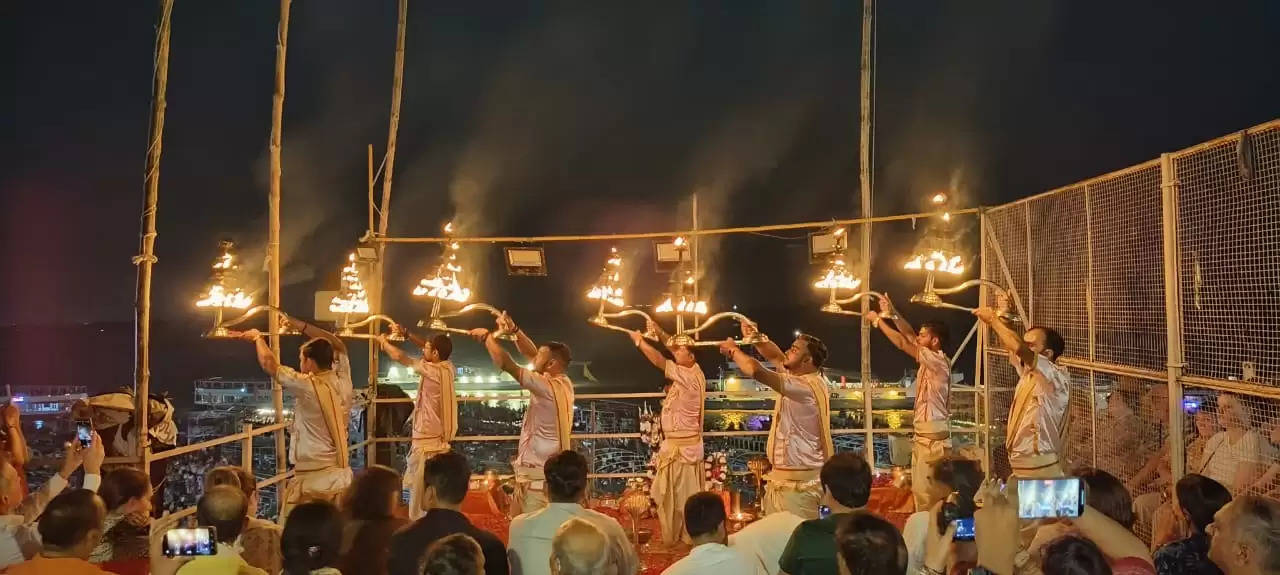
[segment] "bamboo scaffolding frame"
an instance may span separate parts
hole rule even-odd
[[[279,308],[281,304],[280,235],[281,195],[281,175],[282,119],[286,84],[285,77],[289,21],[291,0],[280,0],[280,9],[276,51],[275,76],[275,90],[272,101],[272,119],[269,148],[270,172],[270,186],[268,202],[269,212],[269,236],[267,250],[269,266],[269,305]],[[269,345],[277,358],[281,355],[278,314],[268,314]],[[283,408],[283,390],[278,380],[273,378],[272,402],[277,425],[284,423]],[[278,455],[286,452],[284,432],[282,428],[275,434],[277,475],[286,471],[286,459]],[[277,504],[278,510],[282,507],[278,499]]]

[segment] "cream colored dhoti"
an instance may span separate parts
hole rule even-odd
[[[650,490],[650,497],[656,502],[663,543],[670,545],[678,541],[691,542],[684,525],[683,507],[689,497],[703,490],[704,480],[704,472],[701,460],[690,461],[683,457],[681,448],[702,443],[700,434],[687,437],[665,437],[657,458],[655,475]]]
[[[805,519],[818,519],[818,509],[822,494],[822,489],[819,477],[820,469],[790,470],[774,469],[765,475],[764,479],[768,481],[765,490],[762,508],[765,515],[785,510]]]
[[[508,513],[512,517],[525,513],[529,513],[546,507],[548,503],[545,488],[544,467],[515,466],[514,490]]]
[[[928,510],[930,502],[931,480],[931,468],[933,464],[947,455],[952,447],[950,437],[936,438],[927,437],[922,434],[916,434],[912,442],[911,476],[912,492],[914,497],[916,510]]]
[[[339,505],[343,494],[352,481],[352,470],[348,467],[339,467],[335,466],[313,471],[295,470],[295,475],[286,482],[281,502],[280,524],[284,524],[290,511],[297,505],[308,501],[323,500]]]
[[[439,454],[449,451],[449,444],[437,441],[415,442],[408,454],[405,473],[402,478],[402,488],[409,490],[409,505],[408,512],[411,520],[415,520],[426,514],[427,509],[422,508],[423,502],[422,498],[425,486],[425,464],[427,460]]]

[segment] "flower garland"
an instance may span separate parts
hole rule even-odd
[[[642,442],[655,450],[659,447],[664,437],[663,431],[661,425],[661,418],[650,410],[646,403],[639,408],[639,428]]]
[[[728,463],[727,465],[727,454],[723,452],[716,452],[707,455],[704,461],[704,482],[706,490],[721,490],[727,480]]]

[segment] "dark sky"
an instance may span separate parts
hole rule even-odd
[[[700,191],[705,225],[744,225],[857,216],[860,5],[852,2],[730,2],[411,2],[403,104],[392,206],[393,235],[432,235],[455,214],[465,233],[535,234],[643,231],[686,226],[688,194]],[[1280,2],[973,2],[881,2],[878,17],[875,213],[915,212],[932,191],[953,187],[966,205],[995,204],[1096,175],[1280,116]],[[130,319],[148,120],[156,6],[146,2],[18,2],[1,9],[15,67],[5,91],[16,100],[0,121],[0,202],[5,214],[0,324],[61,324]],[[175,11],[161,186],[154,303],[159,321],[199,324],[189,304],[204,281],[217,239],[229,236],[244,246],[245,266],[257,280],[265,231],[267,155],[277,16],[275,2],[178,1]],[[365,146],[385,153],[395,28],[395,1],[300,0],[293,5],[284,122],[283,241],[287,308],[310,311],[312,291],[335,288],[340,260],[365,228]],[[708,247],[708,285],[717,309],[736,303],[780,339],[799,327],[829,338],[839,365],[856,366],[855,323],[818,315],[803,241],[737,235]],[[581,299],[608,245],[549,246],[550,278],[507,280],[491,247],[467,252],[482,299],[511,309],[536,334],[552,335],[589,314]],[[914,236],[906,223],[877,228],[873,284],[904,301],[919,280],[898,271]],[[408,319],[426,308],[407,293],[435,257],[435,247],[395,246],[389,253],[388,310]],[[620,246],[635,258],[637,299],[656,299],[661,284],[642,242]],[[565,338],[591,351],[602,332],[585,331]],[[915,319],[937,315],[908,309]]]

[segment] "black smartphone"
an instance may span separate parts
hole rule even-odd
[[[207,526],[205,527],[171,529],[166,532],[162,545],[162,554],[167,557],[187,557],[210,556],[216,555],[216,532],[214,527]]]
[[[1083,513],[1086,500],[1083,481],[1078,476],[1046,479],[1018,479],[1018,511],[1020,519],[1065,518],[1077,518]]]
[[[75,421],[76,429],[76,436],[82,447],[88,447],[92,444],[93,432],[92,421],[85,419],[79,419]]]
[[[974,518],[971,516],[966,518],[961,518],[956,520],[956,531],[953,537],[953,541],[974,541],[976,536]]]

